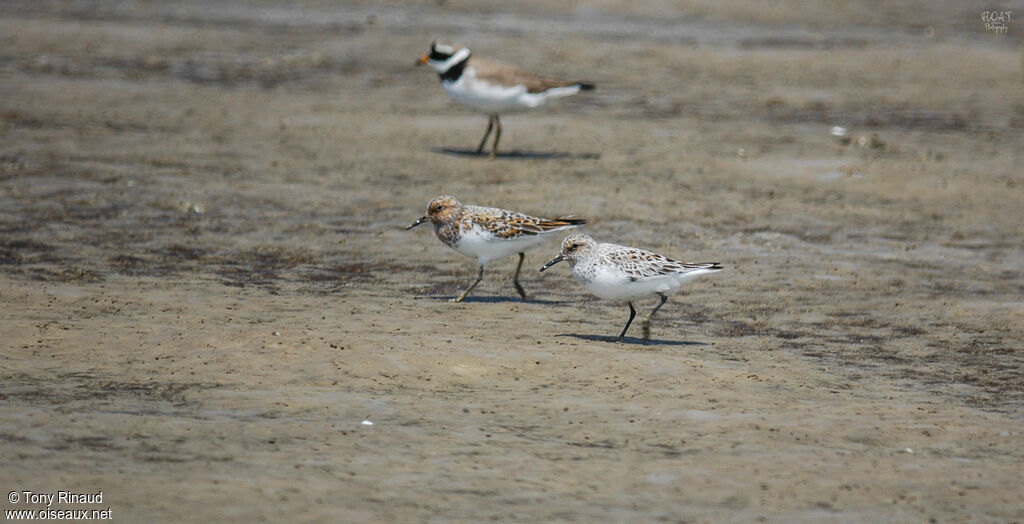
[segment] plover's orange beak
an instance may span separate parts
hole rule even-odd
[[[429,55],[426,54],[424,55],[418,59],[415,65],[421,65],[427,63],[429,60]]]
[[[539,271],[542,272],[554,265],[564,260],[564,257],[562,255],[558,255],[558,256],[546,263]]]

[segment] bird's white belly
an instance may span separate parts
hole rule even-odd
[[[502,239],[483,231],[478,228],[474,228],[468,231],[463,232],[461,237],[453,246],[455,250],[464,255],[477,258],[480,263],[484,264],[517,253],[525,251],[535,246],[545,239],[542,235],[525,236],[514,239]]]
[[[625,272],[608,269],[599,269],[589,278],[574,274],[583,287],[596,296],[602,299],[621,302],[631,301],[654,296],[658,293],[671,294],[679,290],[682,284],[701,274],[706,271],[696,271],[684,274],[674,274],[658,276],[635,281],[631,281]]]
[[[525,110],[541,106],[546,102],[546,93],[528,93],[524,85],[506,87],[487,83],[464,75],[454,82],[444,82],[442,85],[451,98],[457,103],[488,114],[499,114]]]

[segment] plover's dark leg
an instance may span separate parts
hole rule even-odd
[[[624,328],[618,337],[617,341],[621,342],[623,339],[636,314],[636,312],[631,302],[628,303],[630,311],[630,315],[628,320]]]
[[[527,299],[525,291],[518,280],[525,256],[524,252],[519,252],[519,259],[513,279],[513,283],[520,295],[525,301],[526,297]]]
[[[476,279],[462,294],[455,298],[450,300],[452,302],[459,302],[463,301],[466,297],[476,286],[482,279],[484,270],[484,266],[482,263],[479,267],[478,275]]]
[[[494,115],[489,115],[489,121],[487,129],[477,149],[476,154],[481,154],[485,144],[491,132],[494,125]]]
[[[495,137],[489,159],[493,159],[496,157],[498,150],[498,145],[502,131],[502,128],[499,115],[495,114],[493,117],[496,124],[496,130]]]
[[[644,341],[649,340],[650,336],[650,323],[651,319],[654,315],[667,300],[668,296],[662,293],[658,292],[658,294],[661,299],[659,303],[643,321],[642,324],[642,336]]]

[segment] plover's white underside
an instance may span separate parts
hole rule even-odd
[[[443,87],[454,102],[489,115],[489,124],[476,152],[481,154],[492,129],[497,128],[490,155],[491,159],[496,156],[501,133],[500,115],[542,107],[548,99],[573,95],[580,91],[594,89],[594,84],[538,75],[498,61],[472,55],[468,48],[439,40],[432,43],[429,53],[423,56],[419,61],[428,65],[438,72]]]

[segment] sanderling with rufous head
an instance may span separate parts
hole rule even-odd
[[[517,212],[496,208],[462,204],[454,197],[445,195],[436,197],[429,202],[426,214],[405,229],[410,229],[427,222],[432,223],[437,237],[446,245],[460,253],[478,260],[479,267],[477,279],[461,294],[450,301],[461,302],[482,279],[485,265],[491,261],[518,253],[519,259],[513,279],[513,283],[521,297],[525,300],[526,294],[518,279],[526,251],[544,241],[548,235],[584,224],[586,220],[572,216],[541,218]]]

